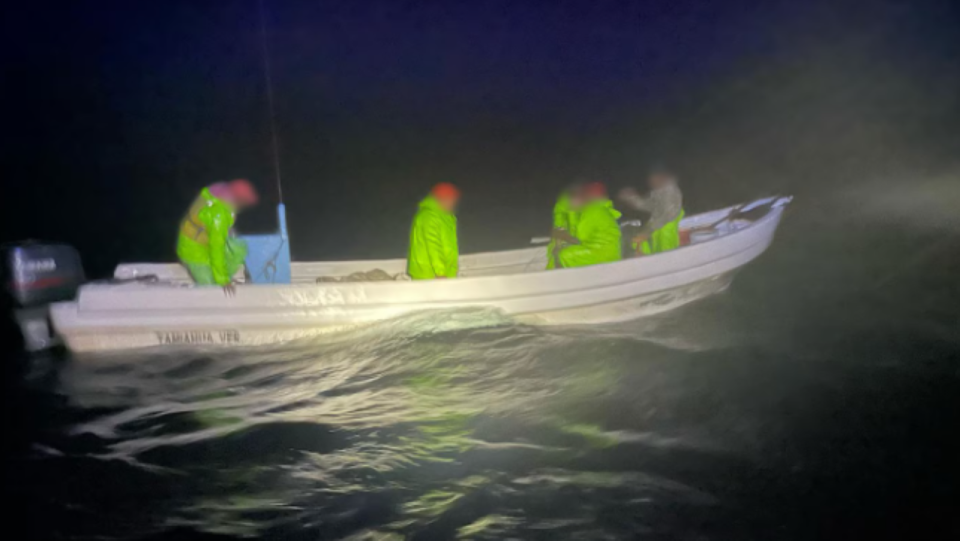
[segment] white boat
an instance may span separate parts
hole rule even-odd
[[[317,282],[318,277],[340,277],[377,268],[401,276],[405,269],[404,259],[362,261],[293,263],[289,284],[242,284],[228,297],[220,287],[195,287],[179,264],[130,264],[118,266],[114,277],[123,281],[154,274],[156,281],[90,284],[82,286],[75,301],[54,304],[50,309],[54,326],[72,351],[91,351],[158,346],[209,345],[240,346],[261,345],[337,331],[418,311],[475,306],[494,307],[521,321],[534,324],[576,324],[621,321],[662,312],[721,291],[729,285],[735,271],[764,252],[771,243],[789,197],[775,197],[688,217],[681,222],[681,229],[691,230],[714,225],[694,235],[692,243],[670,252],[588,267],[545,271],[547,251],[541,246],[516,250],[465,255],[460,258],[460,277],[452,280],[417,281]],[[760,209],[762,215],[752,220],[730,219],[716,225],[735,210],[743,212]]]

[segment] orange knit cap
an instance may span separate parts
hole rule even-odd
[[[231,195],[236,202],[241,204],[251,206],[256,204],[259,199],[257,192],[251,183],[245,179],[237,179],[229,182],[229,187]]]
[[[437,184],[432,188],[431,193],[435,198],[443,200],[457,199],[461,196],[460,191],[453,183],[442,182]]]
[[[607,197],[607,191],[605,185],[601,182],[591,182],[587,184],[583,187],[584,194],[588,197]]]

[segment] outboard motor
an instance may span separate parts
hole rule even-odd
[[[23,336],[24,347],[28,352],[46,349],[59,343],[52,332],[49,316],[49,305],[55,302],[72,300],[85,279],[79,255],[75,249],[67,245],[26,242],[26,243],[2,246],[2,264],[0,270],[6,292],[12,302],[13,316]]]

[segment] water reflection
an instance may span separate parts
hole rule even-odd
[[[476,310],[445,314],[425,314],[330,342],[318,340],[243,353],[214,351],[190,358],[154,351],[133,359],[88,359],[67,369],[60,384],[77,405],[102,412],[72,428],[72,436],[95,435],[100,443],[93,454],[176,481],[176,494],[158,495],[158,503],[170,508],[154,528],[186,527],[210,533],[243,536],[298,529],[307,523],[374,535],[429,535],[495,538],[525,523],[516,510],[526,491],[538,492],[553,484],[596,490],[620,486],[623,476],[616,472],[571,475],[579,460],[631,440],[634,428],[616,425],[616,412],[610,411],[624,377],[622,355],[609,334],[593,335],[587,330],[529,328],[506,321],[494,311]],[[555,528],[570,522],[549,518],[537,528]],[[423,332],[432,325],[445,332]]]

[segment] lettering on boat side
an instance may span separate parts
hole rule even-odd
[[[160,344],[168,345],[191,344],[230,344],[235,345],[241,342],[239,331],[235,330],[205,331],[195,330],[197,331],[184,331],[154,332]]]

